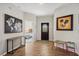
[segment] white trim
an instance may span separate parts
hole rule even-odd
[[[0,56],[3,56],[7,54],[7,50],[6,52],[2,53]],[[19,46],[17,46],[13,49],[15,49],[19,48]],[[11,49],[10,49],[9,52],[13,50]]]

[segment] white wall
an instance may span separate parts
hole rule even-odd
[[[5,4],[7,3],[3,4],[0,4],[0,55],[4,53],[5,51],[6,53],[6,39],[18,36],[22,36],[23,35],[23,31],[22,33],[18,33],[6,34],[4,32],[4,14],[7,14],[15,17],[23,20],[23,11],[22,13],[19,9],[18,10],[16,6],[15,8],[15,6],[11,4]],[[19,44],[15,42],[19,42],[17,41],[15,41],[14,45],[15,43],[14,47],[20,46],[19,45]]]
[[[32,29],[33,33],[33,37],[32,38],[34,42],[36,39],[36,16],[33,14],[25,12],[24,15],[24,17],[23,17],[25,21],[31,21],[32,23],[32,28],[33,30]],[[24,23],[25,23],[25,22],[24,21]],[[24,34],[25,34],[25,33],[24,32]]]
[[[33,22],[31,21],[25,20],[25,26],[23,27],[25,27],[24,31],[25,29],[25,34],[29,33],[29,29],[32,29],[33,25]],[[32,32],[31,31],[31,33],[32,33]]]
[[[36,30],[37,36],[37,40],[41,40],[41,23],[43,23],[48,22],[49,24],[49,41],[53,41],[54,38],[53,35],[54,37],[53,32],[53,16],[37,16],[36,19],[36,26],[37,32]]]
[[[54,14],[55,18],[54,16],[54,39],[57,40],[70,41],[75,42],[77,46],[76,49],[76,53],[78,53],[79,55],[79,4],[66,4],[57,9],[56,10]],[[71,15],[69,14],[73,14],[73,31],[57,31],[56,28],[56,18],[59,17],[67,15]]]

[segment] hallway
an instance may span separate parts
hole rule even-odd
[[[51,41],[36,41],[34,42],[30,43],[32,42],[28,43],[26,43],[26,46],[18,49],[14,51],[14,54],[6,54],[9,56],[75,56],[73,55],[77,56],[78,55],[68,51],[66,51],[62,49],[58,48],[55,48],[53,42]]]

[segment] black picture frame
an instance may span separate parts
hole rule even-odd
[[[11,16],[7,14],[4,14],[5,18],[4,16],[5,23],[4,21],[4,33],[21,33],[22,31],[22,20],[19,19],[15,17]]]

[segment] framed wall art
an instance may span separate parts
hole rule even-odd
[[[68,15],[66,16],[58,17],[56,23],[57,27],[56,30],[60,30],[65,31],[63,30],[72,31],[73,29],[73,15]]]
[[[19,19],[9,15],[5,14],[5,24],[4,22],[5,26],[4,24],[5,28],[4,30],[5,32],[6,33],[18,33],[22,32],[22,20]]]

